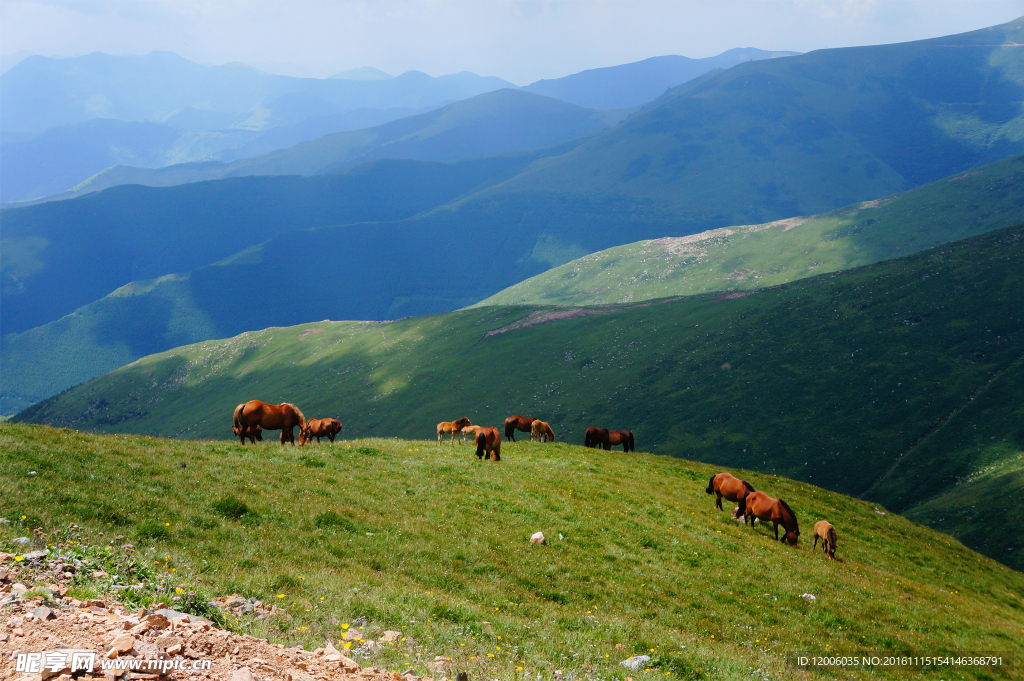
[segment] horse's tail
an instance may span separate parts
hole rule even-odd
[[[746,516],[746,503],[747,495],[744,495],[739,498],[738,505],[738,514],[741,518]]]
[[[300,429],[305,429],[307,424],[306,419],[300,409],[294,405],[289,403],[284,403],[283,407],[284,406],[288,406],[294,411],[298,418],[299,422],[298,424]]]
[[[632,431],[628,431],[628,436],[629,450],[631,451],[635,451],[634,437]]]
[[[515,423],[510,420],[506,420],[504,427],[505,435],[507,439],[512,437],[515,429]]]
[[[584,446],[589,447],[591,446],[591,434],[589,430],[589,429],[585,432],[585,437]]]
[[[476,438],[477,447],[476,454],[481,459],[484,455],[486,446],[486,434],[482,431],[478,431]]]
[[[240,429],[245,427],[243,423],[242,417],[242,413],[244,409],[245,405],[244,403],[237,406],[233,414],[233,427]]]

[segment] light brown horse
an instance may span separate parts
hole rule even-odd
[[[624,453],[635,449],[633,433],[628,430],[618,430],[610,431],[606,429],[594,427],[589,427],[585,433],[585,440],[584,445],[588,447],[597,447],[599,446],[605,450],[610,450],[613,445],[622,445]]]
[[[500,461],[501,435],[497,428],[489,427],[480,427],[477,432],[476,439],[477,447],[476,454],[479,459],[490,459],[492,454],[495,462]]]
[[[477,433],[484,426],[473,425],[469,425],[463,427],[460,432],[463,437],[470,439],[470,441],[475,443]]]
[[[236,407],[233,417],[233,423],[232,430],[235,436],[240,438],[241,443],[244,445],[245,439],[248,437],[253,445],[258,441],[262,442],[262,428],[258,425],[250,427],[239,426],[239,420],[238,416],[245,405],[241,404]]]
[[[531,442],[535,439],[539,442],[549,441],[554,443],[555,437],[553,431],[548,423],[535,419],[531,425]]]
[[[822,520],[816,523],[814,527],[814,541],[812,549],[816,547],[819,537],[822,539],[824,553],[831,559],[835,561],[835,553],[837,546],[837,536],[834,528],[828,521]]]
[[[328,437],[332,445],[336,435],[341,432],[343,425],[340,421],[332,418],[326,418],[324,419],[309,419],[305,427],[300,430],[299,437],[299,444],[303,445],[312,441],[313,437],[316,437],[319,444],[321,437]]]
[[[504,423],[505,439],[516,442],[514,434],[516,430],[530,434],[532,423],[538,419],[514,415],[507,418]]]
[[[452,444],[454,444],[456,434],[460,435],[460,444],[465,441],[460,430],[466,426],[471,425],[470,419],[464,416],[453,422],[442,422],[437,424],[437,430],[438,444],[441,444],[444,435],[450,433],[452,438]]]
[[[741,518],[745,515],[746,498],[748,494],[756,490],[747,481],[738,479],[727,472],[722,472],[712,477],[706,490],[706,494],[716,494],[716,508],[722,509],[722,498],[738,503],[739,507],[734,513],[734,517]]]
[[[280,440],[282,445],[290,441],[294,446],[295,442],[293,430],[296,425],[302,430],[306,425],[306,419],[300,410],[293,405],[286,403],[275,405],[265,403],[257,400],[253,400],[238,406],[234,412],[233,423],[239,432],[249,433],[256,426],[269,430],[282,430]]]
[[[782,540],[787,542],[792,546],[796,546],[800,534],[796,515],[783,500],[773,498],[763,492],[751,492],[746,497],[745,504],[746,508],[745,519],[749,519],[753,528],[755,519],[763,522],[772,521],[775,532],[775,539],[779,540],[778,526],[782,524],[786,531]]]

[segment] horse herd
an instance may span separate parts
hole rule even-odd
[[[756,491],[749,482],[737,478],[725,471],[712,477],[706,490],[706,494],[716,494],[716,507],[722,510],[722,499],[737,502],[738,506],[733,512],[734,518],[741,520],[746,524],[749,519],[752,528],[756,521],[773,523],[775,539],[779,540],[779,525],[783,526],[785,533],[781,540],[796,547],[800,533],[796,515],[784,500],[774,498],[763,492]],[[822,540],[824,553],[834,561],[837,544],[837,537],[834,527],[824,519],[815,523],[813,549],[817,546],[818,538]]]
[[[234,410],[232,431],[244,446],[247,437],[253,444],[262,440],[262,430],[281,430],[280,441],[295,444],[294,427],[299,427],[299,445],[305,445],[315,438],[327,437],[332,444],[344,426],[340,421],[330,418],[307,420],[299,408],[287,403],[274,405],[255,400],[238,405]],[[750,483],[723,472],[712,477],[705,492],[716,495],[716,508],[722,509],[722,498],[739,504],[733,513],[734,517],[752,525],[757,521],[773,523],[775,538],[779,540],[779,524],[786,531],[781,540],[796,546],[800,533],[796,516],[785,501],[755,490]],[[502,435],[496,427],[472,425],[469,419],[464,416],[456,421],[438,423],[436,430],[439,445],[448,434],[454,446],[456,435],[463,444],[467,435],[474,439],[477,459],[500,461]],[[551,425],[536,418],[513,415],[504,421],[504,437],[514,443],[516,431],[530,433],[530,439],[542,442],[556,440]],[[635,450],[632,431],[591,427],[586,430],[584,445],[609,450],[612,445],[622,445],[624,453]],[[834,527],[822,519],[814,527],[814,549],[820,537],[823,542],[823,550],[833,560],[838,542]]]

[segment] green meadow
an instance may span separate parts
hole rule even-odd
[[[364,638],[375,638],[383,628],[401,631],[404,639],[362,663],[422,674],[440,657],[449,675],[468,670],[471,678],[552,679],[557,669],[567,678],[617,679],[884,678],[1011,679],[1017,670],[831,671],[806,672],[793,666],[796,654],[996,652],[1019,661],[1024,650],[1024,576],[970,550],[950,538],[870,503],[772,475],[742,472],[754,486],[786,499],[800,518],[802,537],[796,549],[775,541],[764,526],[744,527],[716,508],[703,488],[719,467],[644,453],[605,452],[566,444],[505,443],[501,463],[478,462],[471,447],[426,440],[362,439],[299,448],[267,442],[255,447],[225,442],[106,435],[5,423],[0,426],[0,514],[16,523],[0,526],[0,546],[30,527],[56,528],[79,522],[95,544],[123,534],[154,567],[213,596],[235,592],[277,604],[289,615],[264,621],[235,619],[233,629],[311,648],[340,640],[347,624],[365,616]],[[823,517],[835,524],[840,542],[835,563],[810,547],[813,522]],[[641,653],[652,657],[645,671],[629,672],[618,662]],[[536,530],[545,533],[547,546],[530,545],[528,539]]]
[[[589,254],[514,285],[476,304],[476,306],[528,304],[571,306],[625,303],[679,295],[692,295],[716,291],[742,291],[779,285],[803,278],[849,269],[903,256],[1024,221],[1024,156],[1016,156],[919,187],[895,196],[860,203],[823,214],[785,219],[763,224],[726,227],[689,236],[642,241]]]
[[[1017,569],[1024,567],[1023,509],[1015,501],[1023,491],[1024,403],[1020,398],[1024,328],[1024,229],[1014,227],[846,272],[822,275],[755,292],[713,294],[625,305],[570,309],[532,306],[485,307],[390,322],[325,322],[253,332],[152,355],[47,400],[19,414],[17,420],[71,428],[183,438],[230,438],[231,413],[237,404],[251,399],[298,404],[308,418],[341,418],[350,437],[431,438],[437,422],[467,416],[478,425],[500,425],[508,414],[533,415],[551,423],[559,441],[581,444],[588,425],[632,429],[640,450],[781,475],[879,502],[952,533],[973,548]],[[953,497],[965,510],[956,514],[932,513],[927,503],[941,510]]]

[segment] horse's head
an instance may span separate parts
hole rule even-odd
[[[797,529],[787,531],[782,541],[786,541],[790,546],[797,546],[800,533],[798,529]]]
[[[311,426],[307,425],[299,430],[299,445],[301,446],[311,441],[312,437],[312,430]]]

